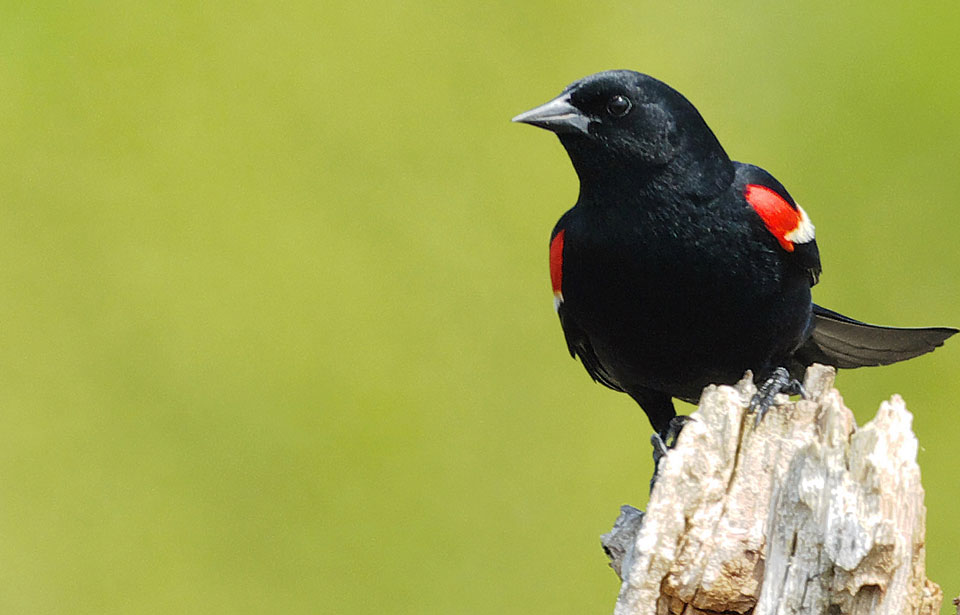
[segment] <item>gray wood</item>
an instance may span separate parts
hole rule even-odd
[[[726,613],[840,615],[933,615],[939,612],[943,592],[926,578],[924,566],[925,510],[917,456],[918,443],[911,429],[912,416],[898,395],[882,404],[875,418],[859,429],[835,387],[833,369],[817,365],[808,370],[804,385],[811,399],[772,407],[758,426],[745,407],[756,390],[749,375],[735,387],[709,386],[673,449],[666,456],[645,513],[625,506],[615,528],[603,537],[604,548],[622,581],[615,615]]]

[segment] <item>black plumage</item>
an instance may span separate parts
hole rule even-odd
[[[845,368],[892,363],[930,352],[958,330],[946,327],[907,329],[874,326],[854,320],[811,303],[811,287],[818,282],[821,266],[812,223],[782,185],[762,168],[732,161],[694,106],[671,87],[646,75],[630,71],[606,71],[570,84],[559,97],[513,119],[555,131],[568,153],[581,183],[577,204],[560,218],[551,237],[551,271],[560,319],[570,353],[580,359],[590,375],[609,388],[629,394],[644,409],[657,433],[664,433],[675,414],[672,398],[695,401],[706,384],[736,382],[748,368],[763,382],[785,369],[795,379],[814,361]]]

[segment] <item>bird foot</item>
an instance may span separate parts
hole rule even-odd
[[[759,425],[767,411],[774,405],[775,397],[782,392],[789,395],[799,395],[806,399],[807,394],[801,382],[791,377],[787,369],[779,366],[772,374],[760,387],[752,399],[748,408],[748,412],[756,412],[755,425]]]
[[[690,416],[682,415],[672,418],[665,429],[651,436],[651,443],[653,447],[653,458],[655,466],[653,475],[650,481],[650,489],[652,491],[656,478],[660,462],[663,457],[668,451],[676,446],[676,441],[681,431],[686,423],[692,420]]]

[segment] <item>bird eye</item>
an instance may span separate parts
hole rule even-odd
[[[606,109],[609,114],[614,117],[623,117],[631,110],[632,105],[629,99],[621,95],[615,95],[607,103]]]

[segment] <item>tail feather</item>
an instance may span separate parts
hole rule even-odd
[[[817,362],[844,368],[885,365],[909,359],[932,351],[943,344],[945,340],[957,333],[957,329],[946,327],[900,328],[873,325],[852,319],[822,307],[813,305],[814,327],[811,339],[798,350],[795,357],[807,365]]]

